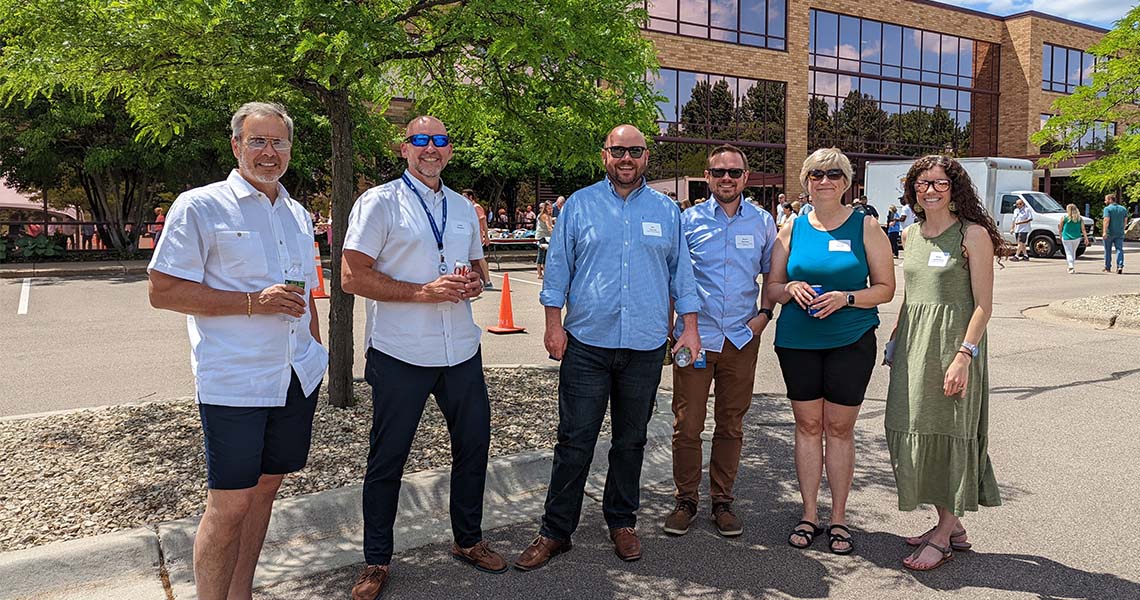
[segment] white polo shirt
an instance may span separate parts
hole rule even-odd
[[[312,222],[306,210],[278,183],[278,198],[273,204],[234,170],[226,180],[182,193],[171,206],[149,269],[225,291],[256,292],[285,281],[290,271],[306,281],[306,291],[314,289],[317,283]],[[187,316],[190,346],[199,403],[229,406],[263,407],[284,405],[292,371],[296,372],[305,394],[310,394],[322,380],[328,364],[328,353],[311,335],[309,325],[311,317],[306,296],[306,313],[297,321],[281,315]]]
[[[406,171],[405,176],[366,191],[353,207],[343,248],[360,252],[374,258],[373,269],[397,281],[420,284],[431,282],[439,277],[440,258],[435,236],[420,200],[404,180],[410,181],[432,213],[437,227],[442,228],[445,263],[450,274],[457,260],[468,262],[483,258],[478,219],[470,202],[446,186],[436,193]],[[445,302],[436,304],[376,301],[369,299],[366,304],[369,325],[367,342],[372,348],[412,365],[430,367],[453,366],[472,358],[479,348],[481,329],[474,322],[469,300],[456,303]],[[447,223],[443,225],[443,203],[447,205]]]

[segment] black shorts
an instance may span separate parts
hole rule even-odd
[[[831,403],[847,406],[859,406],[863,402],[866,389],[877,359],[877,341],[874,326],[855,342],[846,346],[828,349],[796,349],[779,347],[775,348],[786,385],[788,398],[793,401],[807,401],[822,398]]]
[[[261,475],[281,475],[301,470],[305,466],[310,448],[312,426],[320,385],[306,397],[297,376],[293,372],[284,407],[239,407],[198,404],[203,429],[208,488],[219,490],[247,489],[256,486]]]
[[[1017,242],[1022,243],[1027,243],[1029,234],[1029,232],[1017,232],[1015,234]]]

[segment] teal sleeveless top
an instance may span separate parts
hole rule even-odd
[[[1080,220],[1075,221],[1071,220],[1067,216],[1063,218],[1062,240],[1072,240],[1081,238],[1082,224]]]
[[[787,269],[788,281],[804,281],[809,284],[822,286],[824,292],[833,291],[854,292],[868,287],[869,272],[863,238],[863,220],[866,215],[854,210],[852,214],[839,228],[828,231],[817,230],[809,223],[807,215],[798,217],[794,220]],[[844,307],[823,319],[810,316],[793,300],[781,307],[776,329],[775,346],[796,349],[830,349],[850,345],[879,323],[877,308]]]

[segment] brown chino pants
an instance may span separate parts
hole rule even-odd
[[[756,336],[741,350],[725,338],[721,352],[706,351],[707,366],[702,369],[673,367],[674,394],[672,407],[675,418],[672,444],[674,477],[677,499],[698,502],[698,490],[702,473],[702,448],[701,435],[704,430],[710,388],[715,381],[714,417],[715,421],[709,470],[710,494],[713,504],[733,501],[732,491],[739,465],[743,438],[742,421],[750,406],[760,338]]]

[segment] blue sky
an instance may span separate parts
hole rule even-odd
[[[1026,11],[1033,10],[1079,22],[1110,29],[1115,21],[1123,16],[1135,5],[1135,1],[1123,0],[953,0],[938,0],[943,2],[962,6],[1001,16],[1005,16]]]

